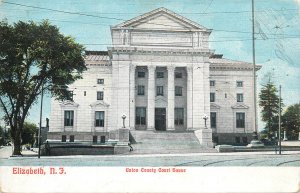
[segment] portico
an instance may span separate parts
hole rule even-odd
[[[193,71],[193,63],[187,63],[171,62],[167,63],[159,62],[152,62],[148,63],[144,62],[131,61],[130,66],[130,117],[129,115],[130,128],[141,130],[165,130],[169,131],[180,130],[193,130],[193,124],[197,125],[197,121],[193,120],[193,114],[197,116],[197,113],[201,122],[201,116],[204,114],[204,109],[200,110],[203,112],[193,112]],[[141,116],[145,116],[145,121],[137,121],[137,117]],[[201,74],[203,76],[199,76],[197,82],[201,78],[205,78],[207,82],[209,76],[205,77]],[[166,125],[161,128],[155,128],[160,124]],[[199,124],[197,129],[201,128],[202,123],[198,122]],[[203,98],[205,96],[198,96],[195,101],[202,97]],[[203,91],[195,94],[205,94]],[[202,99],[207,102],[209,99]],[[203,85],[198,89],[203,89]],[[207,88],[206,93],[210,93]],[[203,103],[202,107],[205,108],[204,102]],[[209,105],[206,109],[209,111]],[[203,69],[199,72],[203,73]],[[144,110],[140,111],[142,107]],[[196,107],[195,110],[199,110]]]

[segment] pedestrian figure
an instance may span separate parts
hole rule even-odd
[[[45,145],[46,153],[47,156],[50,156],[50,146],[48,142],[48,140]]]
[[[130,151],[133,151],[133,146],[132,148],[131,143],[128,143],[129,148],[130,146]]]

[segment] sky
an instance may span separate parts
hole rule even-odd
[[[53,0],[49,1],[45,0],[0,0],[0,20],[6,19],[10,23],[16,22],[20,20],[25,21],[31,20],[37,22],[47,19],[54,25],[58,26],[62,33],[74,37],[77,42],[83,44],[87,50],[106,50],[111,43],[110,27],[157,8],[164,7],[185,17],[205,27],[213,30],[210,36],[210,48],[215,50],[215,53],[222,54],[224,58],[252,62],[252,39],[251,0],[126,0]],[[272,80],[276,86],[282,85],[282,96],[285,106],[300,102],[300,0],[255,0],[255,17],[256,43],[256,63],[263,66],[257,73],[257,87],[258,92],[267,79],[267,74],[271,74]],[[40,103],[38,102],[31,108],[28,120],[39,124]],[[43,120],[50,115],[50,96],[46,95],[44,99]],[[263,122],[259,121],[259,128],[263,128]],[[0,111],[0,116],[4,114]]]

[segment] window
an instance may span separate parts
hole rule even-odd
[[[157,78],[164,78],[164,72],[157,72],[156,75]]]
[[[225,93],[225,98],[227,98],[227,93]]]
[[[138,85],[138,95],[144,95],[145,93],[145,86],[143,85]]]
[[[238,87],[243,87],[243,81],[238,81],[236,82],[237,86]]]
[[[84,96],[86,96],[86,91],[84,91]]]
[[[64,114],[64,126],[73,126],[74,115],[74,111],[65,111]]]
[[[235,143],[238,144],[240,143],[240,137],[235,137]]]
[[[67,91],[66,95],[66,99],[72,101],[73,101],[73,94],[74,96],[73,91]]]
[[[62,135],[62,140],[60,141],[65,142],[66,142],[66,135]]]
[[[215,93],[210,93],[210,102],[215,102]]]
[[[210,114],[211,128],[216,128],[216,112],[211,112]]]
[[[136,107],[136,125],[146,125],[146,108],[144,107]]]
[[[178,86],[175,86],[175,96],[182,96],[182,87]]]
[[[243,144],[248,144],[248,142],[247,137],[242,137],[242,140]]]
[[[175,121],[174,119],[175,125],[184,125],[184,108],[175,108]]]
[[[175,72],[175,78],[182,78],[182,73],[180,72]]]
[[[104,127],[104,111],[96,111],[95,114],[95,127]]]
[[[237,102],[243,102],[243,94],[239,93],[237,95]]]
[[[105,143],[105,136],[100,136],[100,143]]]
[[[164,95],[163,90],[163,86],[157,86],[157,96],[163,96]]]
[[[214,136],[216,137],[213,137],[213,142],[218,144],[219,142],[218,136]]]
[[[74,142],[75,137],[73,136],[75,135],[70,135],[69,143],[70,142]]]
[[[211,87],[215,86],[215,81],[213,80],[210,81],[210,85]]]
[[[98,137],[97,136],[93,136],[93,143],[97,143],[97,139]]]
[[[245,113],[236,113],[236,127],[239,128],[245,128]]]
[[[97,84],[104,84],[104,79],[97,79]]]
[[[103,100],[103,91],[98,91],[97,94],[97,100]]]
[[[139,71],[138,74],[138,78],[144,78],[145,76],[145,72],[141,71]]]

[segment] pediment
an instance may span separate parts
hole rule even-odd
[[[159,102],[157,103],[162,102],[167,102],[167,99],[165,97],[159,96],[155,99],[155,102]]]
[[[60,106],[65,107],[78,107],[79,105],[80,104],[76,103],[73,101],[65,100],[67,101],[64,101],[60,102]]]
[[[192,30],[190,29],[199,30],[207,30],[206,28],[202,26],[197,23],[192,21],[165,8],[159,8],[152,11],[124,22],[114,27],[121,28],[126,28],[147,29],[167,29],[186,30]]]
[[[107,103],[103,101],[97,101],[95,102],[90,104],[91,107],[108,107],[111,106]]]
[[[247,109],[250,107],[244,104],[237,104],[233,106],[230,108],[235,109]]]
[[[211,109],[220,109],[220,106],[214,103],[213,102],[210,106]]]

